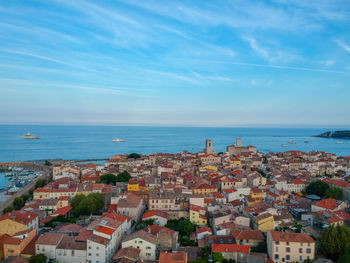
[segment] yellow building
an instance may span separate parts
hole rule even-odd
[[[249,206],[259,203],[263,201],[263,197],[262,190],[255,187],[253,187],[252,186],[250,195],[247,199],[248,203],[248,207]]]
[[[230,164],[232,168],[239,167],[241,166],[241,162],[239,158],[234,158],[236,159],[230,159]]]
[[[205,215],[205,209],[202,207],[195,205],[191,204],[190,209],[190,219],[191,223],[195,224],[199,226],[206,226],[207,224],[207,219]]]
[[[205,166],[199,167],[199,170],[202,171],[206,170],[213,171],[217,172],[218,170],[219,169],[215,166],[211,165],[207,165]]]
[[[139,191],[140,189],[139,184],[137,183],[129,183],[127,187],[127,191]]]
[[[261,199],[259,198],[253,198],[250,196],[249,195],[246,199],[248,207],[259,203],[262,202],[262,197]]]
[[[23,250],[28,244],[35,236],[36,234],[36,230],[34,229],[30,229],[32,230],[28,230],[22,231],[16,234],[12,237],[8,237],[8,238],[4,240],[3,246],[4,256],[5,259],[12,256],[15,257],[15,256],[19,256]]]
[[[38,229],[39,222],[38,221],[38,215],[29,211],[19,210],[20,211],[15,211],[8,213],[7,213],[0,218],[0,235],[3,234],[7,234],[11,236],[21,231],[24,231],[30,229]]]
[[[272,215],[268,213],[267,213],[260,215],[255,218],[253,224],[254,229],[259,230],[263,232],[265,232],[274,230],[274,219]]]
[[[208,196],[213,192],[217,192],[218,190],[215,186],[204,183],[195,187],[193,187],[193,193],[196,194]]]

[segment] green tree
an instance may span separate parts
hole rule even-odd
[[[26,193],[27,194],[23,194],[21,197],[21,199],[22,197],[25,202],[29,199],[30,199],[30,195]]]
[[[325,197],[328,198],[333,198],[339,200],[343,199],[342,198],[342,190],[338,188],[332,187],[330,188],[328,188],[325,192]]]
[[[39,254],[35,255],[34,254],[31,258],[30,256],[29,263],[46,263],[47,261],[47,256],[43,254]]]
[[[47,160],[45,160],[45,165],[47,166],[51,166],[53,164]]]
[[[100,182],[105,184],[109,184],[116,185],[117,177],[113,174],[104,174],[106,175],[101,175],[100,178]]]
[[[45,186],[47,182],[45,179],[40,179],[36,182],[35,187],[35,189],[41,188]]]
[[[5,214],[13,211],[14,209],[14,207],[12,206],[8,206],[3,210],[3,214]]]
[[[317,181],[309,184],[306,189],[306,193],[308,194],[312,194],[316,195],[320,197],[324,197],[325,195],[326,190],[330,187],[329,186],[326,182],[319,181]]]
[[[14,199],[13,205],[15,210],[17,210],[21,209],[24,205],[25,203],[22,197],[18,197]]]
[[[259,242],[257,246],[252,246],[251,248],[251,252],[262,253],[267,253],[267,246],[266,242]]]
[[[148,226],[153,225],[155,224],[155,220],[153,219],[150,219],[143,221],[139,224],[136,226],[136,230],[140,230],[146,228]]]
[[[340,256],[337,262],[338,263],[349,263],[350,261],[350,251],[348,252],[347,253]]]
[[[182,218],[181,218],[178,223],[177,227],[177,231],[182,235],[190,236],[191,233],[195,231],[195,227],[189,220]]]
[[[72,198],[71,206],[74,208],[78,206],[83,199],[85,199],[85,196],[81,194],[77,194],[79,195],[74,196],[73,200]]]
[[[117,175],[116,181],[119,182],[127,182],[131,179],[131,175],[126,171],[124,171],[122,172]]]
[[[127,158],[128,159],[132,158],[135,159],[141,158],[141,155],[140,155],[136,153],[132,153],[128,155]]]
[[[103,208],[104,203],[103,198],[100,193],[91,193],[87,196],[81,195],[77,195],[73,198],[72,202],[72,206],[73,208],[72,213],[74,217],[78,217],[81,215],[86,215],[95,214],[99,212],[101,208]]]
[[[343,225],[342,226],[336,225],[338,226],[331,225],[322,231],[319,239],[319,243],[321,251],[326,254],[326,256],[336,261],[339,257],[343,255],[350,250],[350,230],[347,226]]]
[[[214,252],[213,255],[213,260],[214,262],[218,262],[222,263],[224,261],[224,257],[223,257],[222,253]]]

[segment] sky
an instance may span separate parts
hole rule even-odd
[[[350,127],[350,4],[348,0],[307,0],[274,0],[190,1],[158,0],[93,1],[69,0],[34,1],[0,0],[0,123],[70,124],[205,126],[225,127],[248,126],[285,127]]]

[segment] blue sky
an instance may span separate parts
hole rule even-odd
[[[104,1],[57,0],[51,1],[12,1],[0,1],[0,123],[70,123],[154,125],[215,126],[311,126],[350,127],[350,5],[348,0],[340,1],[313,0],[307,1],[291,0],[257,1],[240,0],[234,1],[150,1],[146,0]]]

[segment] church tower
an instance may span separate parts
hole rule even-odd
[[[213,154],[212,144],[212,140],[208,139],[206,139],[206,144],[205,153],[208,154]]]

